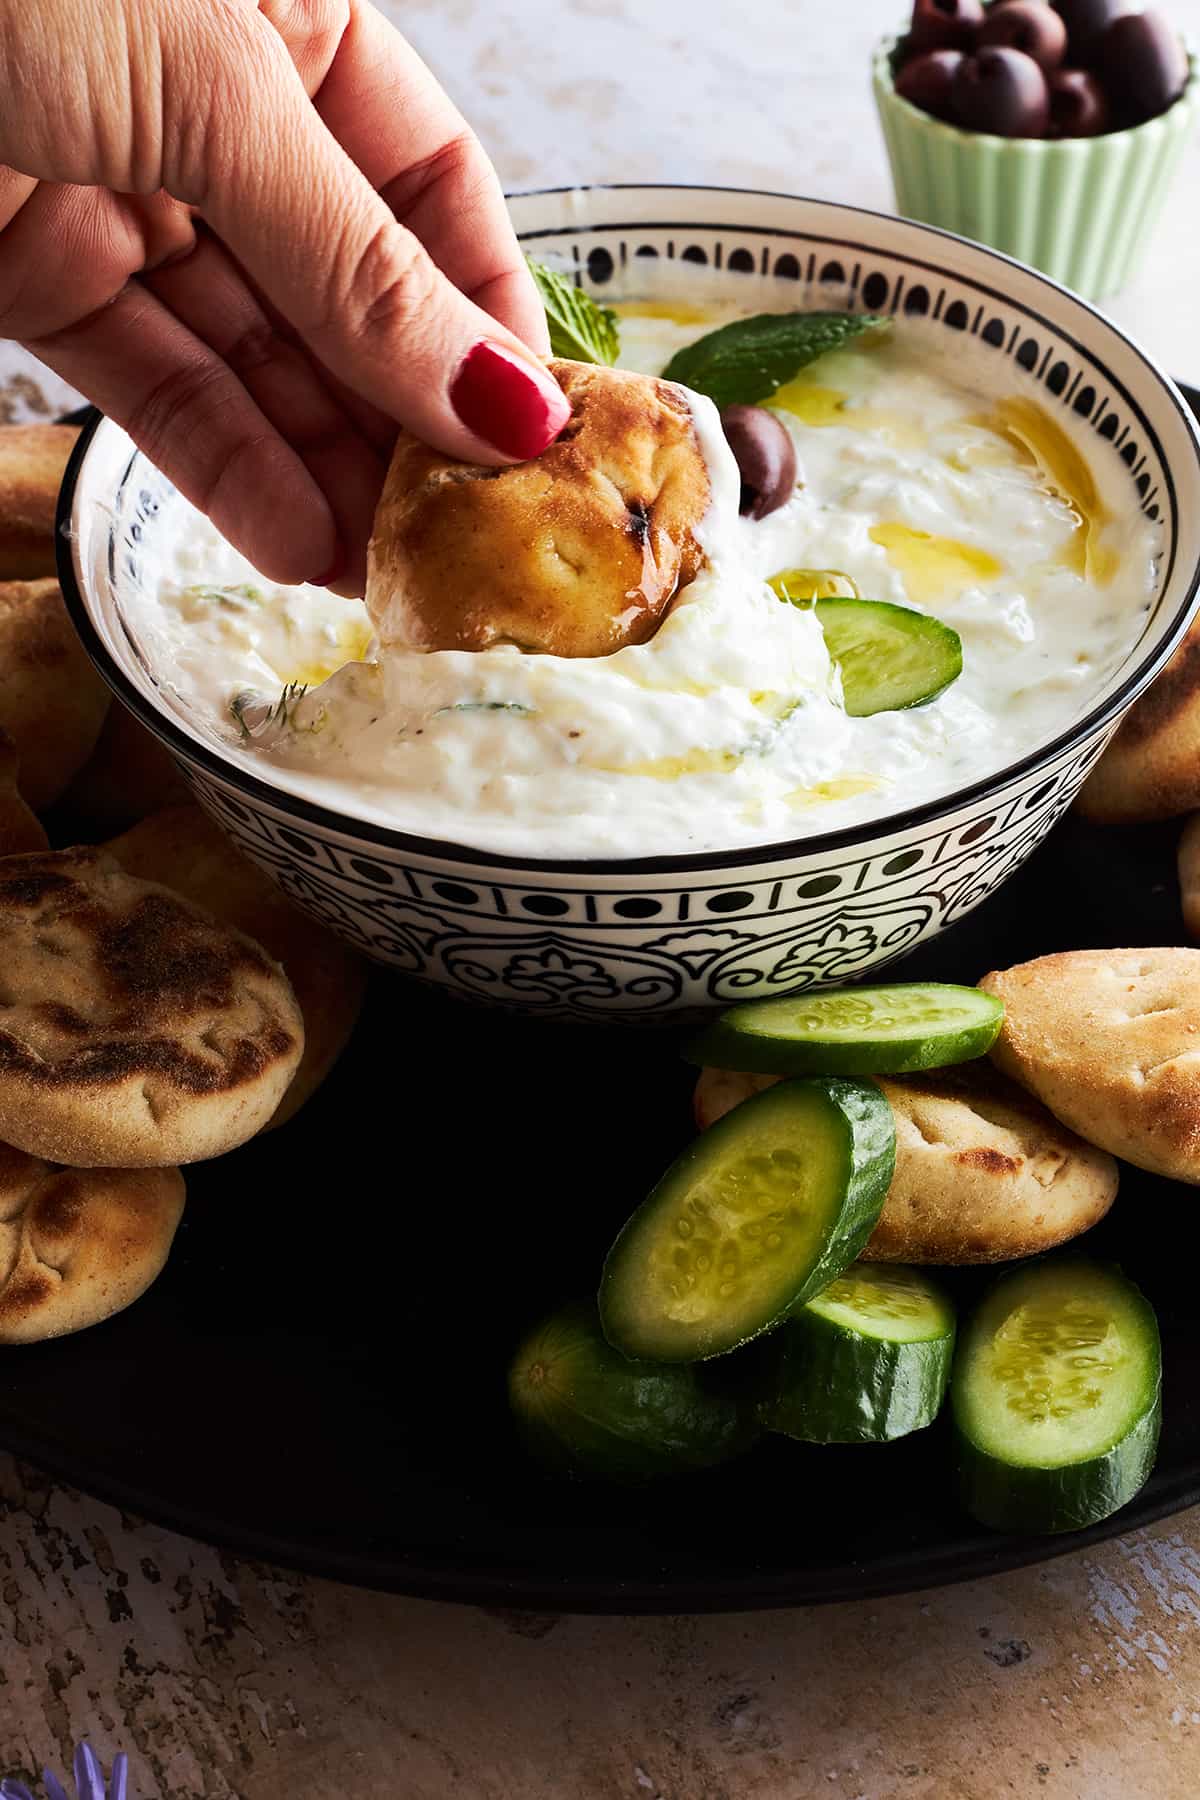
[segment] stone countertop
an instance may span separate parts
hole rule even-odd
[[[1028,1571],[920,1595],[771,1614],[632,1620],[503,1615],[367,1594],[234,1559],[117,1513],[0,1456],[0,1774],[68,1761],[71,1741],[89,1729],[97,1749],[128,1748],[136,1800],[550,1800],[966,1800],[1141,1800],[1194,1800],[1200,1789],[1200,1512]],[[886,208],[891,191],[865,76],[871,44],[897,17],[888,0],[768,0],[738,8],[713,0],[491,0],[392,0],[393,11],[480,131],[509,187],[642,178],[769,186]],[[1200,237],[1194,223],[1200,144],[1195,144],[1139,281],[1109,309],[1181,378],[1200,381],[1193,297],[1200,288]],[[20,353],[0,346],[0,419],[58,410],[72,396]],[[1168,0],[1173,14],[1200,39],[1200,0]]]

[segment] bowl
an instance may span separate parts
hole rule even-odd
[[[873,88],[889,156],[898,210],[907,217],[950,229],[1022,259],[1090,299],[1116,293],[1131,279],[1154,231],[1200,109],[1200,64],[1189,56],[1190,75],[1183,93],[1165,113],[1138,125],[1092,137],[1055,140],[1004,137],[967,131],[934,118],[897,94],[892,73],[899,37],[890,37],[877,48],[873,65]]]
[[[1153,606],[1135,622],[1123,662],[1080,719],[992,776],[905,812],[836,831],[731,852],[591,861],[520,858],[406,833],[318,806],[291,789],[289,772],[247,763],[234,748],[208,738],[171,704],[125,621],[129,601],[145,577],[147,544],[170,529],[176,492],[113,422],[98,418],[80,436],[60,499],[60,573],[65,599],[90,655],[117,695],[172,753],[201,806],[300,905],[379,962],[472,998],[554,1017],[673,1020],[741,1000],[847,981],[880,970],[969,912],[1015,871],[1067,807],[1125,712],[1170,657],[1194,614],[1200,580],[1200,441],[1184,400],[1164,373],[1117,327],[1045,277],[979,246],[921,225],[845,206],[759,191],[635,185],[525,193],[510,201],[518,234],[533,254],[563,253],[601,296],[633,288],[642,259],[668,259],[740,272],[752,307],[757,275],[782,277],[813,303],[926,318],[953,356],[967,337],[1039,381],[1045,405],[1119,451],[1133,502],[1164,531]]]

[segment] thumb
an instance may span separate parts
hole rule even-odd
[[[236,15],[248,41],[231,57],[224,52],[213,88],[222,96],[211,108],[203,133],[182,131],[179,139],[204,166],[181,171],[181,183],[198,193],[198,209],[266,295],[333,375],[430,444],[457,458],[493,464],[534,457],[552,441],[570,416],[570,405],[547,369],[515,335],[465,297],[440,271],[414,234],[403,227],[320,119],[278,34],[256,13]]]

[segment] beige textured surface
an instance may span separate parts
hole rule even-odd
[[[98,1748],[130,1747],[135,1800],[450,1800],[1194,1800],[1200,1789],[1200,1513],[1039,1569],[921,1596],[809,1612],[645,1621],[507,1618],[354,1592],[232,1561],[48,1483],[0,1458],[0,1772],[65,1757],[72,1736],[91,1723]],[[478,127],[510,187],[637,178],[764,185],[885,208],[892,198],[866,77],[870,44],[903,13],[902,0],[766,0],[751,11],[716,0],[491,0],[388,0],[391,9]],[[1142,276],[1110,309],[1180,376],[1200,381],[1194,298],[1200,284],[1200,236],[1191,227],[1200,150],[1195,144]],[[0,417],[45,416],[71,395],[18,351],[0,344]],[[1165,0],[1174,19],[1200,39],[1200,0]]]
[[[1200,1772],[1200,1525],[1195,1515],[1038,1569],[922,1595],[823,1609],[696,1619],[596,1620],[494,1614],[376,1596],[236,1562],[86,1501],[0,1459],[0,1638],[0,1769],[28,1768],[43,1753],[64,1761],[73,1736],[91,1723],[97,1749],[129,1747],[136,1800],[499,1800],[1127,1800],[1195,1800]]]

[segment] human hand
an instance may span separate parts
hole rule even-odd
[[[270,579],[313,579],[361,592],[367,538],[397,420],[443,452],[494,465],[537,455],[565,424],[570,406],[538,358],[548,351],[544,317],[506,214],[497,179],[476,139],[410,47],[365,0],[108,0],[102,9],[72,0],[0,0],[0,336],[14,337],[125,427],[143,450]]]

